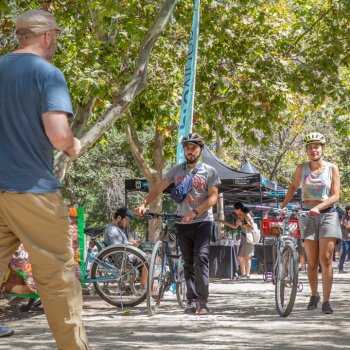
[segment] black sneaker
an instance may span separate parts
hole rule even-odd
[[[196,301],[191,301],[193,302],[189,302],[186,307],[184,311],[185,314],[196,314]]]
[[[325,314],[333,314],[333,309],[332,309],[330,304],[327,300],[326,302],[323,302],[322,307],[322,312]]]
[[[307,307],[308,310],[315,310],[317,307],[318,302],[319,304],[320,298],[319,294],[316,295],[318,296],[311,296],[310,299],[309,303]]]
[[[197,301],[196,314],[197,315],[204,316],[209,314],[209,309],[206,304],[206,302],[202,301]]]

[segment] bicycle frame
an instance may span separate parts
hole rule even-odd
[[[152,253],[150,264],[150,272],[147,287],[147,306],[150,317],[155,314],[164,295],[164,292],[169,291],[174,284],[175,286],[177,300],[181,308],[184,308],[183,296],[185,293],[184,279],[180,279],[182,271],[180,267],[182,255],[179,250],[177,234],[171,242],[173,228],[168,219],[171,218],[180,218],[177,214],[157,213],[148,213],[145,215],[151,218],[162,217],[163,223],[163,229],[160,238],[156,243]],[[154,299],[154,286],[157,286],[156,296]]]
[[[281,317],[287,317],[291,312],[293,308],[297,291],[302,291],[302,284],[298,279],[299,275],[298,262],[298,256],[295,244],[295,241],[291,234],[290,225],[292,214],[298,214],[305,215],[306,212],[297,210],[291,211],[292,210],[283,211],[280,209],[269,209],[269,212],[276,214],[280,217],[283,216],[282,225],[274,226],[274,231],[277,231],[277,237],[274,238],[273,253],[273,262],[272,279],[275,286],[275,295],[276,309]],[[279,235],[278,230],[280,230]]]
[[[279,236],[275,238],[274,247],[275,251],[273,253],[273,281],[275,282],[276,278],[276,274],[277,270],[276,265],[277,267],[280,259],[281,259],[282,253],[285,247],[286,243],[287,242],[291,242],[295,247],[295,244],[294,239],[290,236],[289,227],[290,220],[290,216],[285,216],[283,219],[282,232]]]

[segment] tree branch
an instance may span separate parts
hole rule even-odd
[[[138,168],[140,169],[143,176],[148,180],[152,179],[152,173],[156,172],[148,165],[148,164],[142,153],[141,147],[140,144],[137,133],[134,127],[134,123],[131,115],[130,113],[129,123],[126,124],[126,129],[125,127],[128,143],[131,151],[133,155]]]
[[[151,52],[158,38],[163,31],[171,16],[178,0],[165,0],[152,27],[147,31],[145,38],[141,44],[135,69],[132,78],[122,91],[116,98],[113,105],[109,108],[99,121],[95,123],[92,127],[81,139],[82,146],[81,155],[96,142],[114,123],[129,107],[133,101],[147,86],[147,68]],[[54,168],[56,174],[61,181],[65,177],[66,168],[73,159],[66,157],[61,151],[55,158]]]
[[[297,37],[295,41],[291,44],[285,55],[286,56],[288,56],[291,51],[299,42],[305,35],[312,31],[315,26],[325,17],[327,16],[329,12],[333,10],[335,5],[333,5],[326,11],[312,24],[302,33]]]
[[[77,112],[75,114],[71,127],[75,136],[79,138],[82,136],[85,131],[87,121],[92,111],[94,105],[96,101],[96,97],[92,97],[85,105],[80,105],[78,108]]]

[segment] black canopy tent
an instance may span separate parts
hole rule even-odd
[[[287,190],[285,187],[276,184],[262,176],[262,175],[251,162],[246,162],[240,170],[236,170],[224,163],[217,157],[206,147],[205,148],[202,155],[203,162],[204,162],[212,166],[217,170],[222,183],[219,188],[219,192],[223,192],[224,200],[227,204],[239,201],[254,204],[264,204],[278,201],[278,197],[284,197]]]

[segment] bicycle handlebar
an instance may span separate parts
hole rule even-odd
[[[289,209],[273,208],[266,206],[256,206],[256,210],[268,211],[268,212],[276,214],[281,214],[285,216],[297,215],[302,216],[304,217],[309,215],[309,211],[307,211],[299,209]]]
[[[181,216],[175,213],[159,212],[160,213],[151,212],[147,211],[143,216],[149,219],[158,218],[162,218],[166,219],[169,218],[182,219],[183,216]]]

